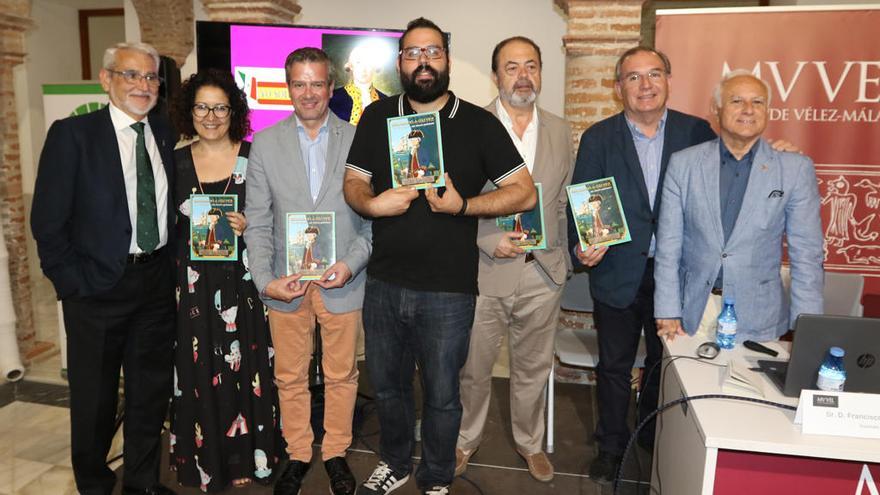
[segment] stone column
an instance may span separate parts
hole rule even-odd
[[[567,32],[563,39],[566,55],[565,117],[572,125],[576,145],[584,130],[593,124],[620,111],[621,107],[614,94],[614,66],[619,55],[640,42],[641,19],[643,0],[555,0],[556,4],[568,15]]]
[[[184,63],[188,54],[192,51],[194,39],[193,15],[193,5],[191,1],[173,0],[132,0],[132,4],[137,12],[141,33],[141,40],[153,46],[162,55],[172,58],[179,68]]]
[[[30,0],[0,0],[0,150],[0,224],[4,230],[6,243],[9,254],[9,269],[13,301],[17,322],[16,330],[20,352],[25,357],[35,345],[35,335],[27,250],[25,211],[23,195],[19,143],[19,134],[13,82],[13,68],[23,63],[25,55],[24,34],[34,26],[30,14]]]
[[[297,4],[297,0],[261,0],[253,1],[231,0],[201,0],[210,20],[215,21],[264,23],[269,24],[294,24],[294,17],[301,11],[301,6]]]

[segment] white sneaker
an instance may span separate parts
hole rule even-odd
[[[450,495],[449,485],[436,485],[424,491],[422,495]]]
[[[357,492],[358,495],[385,495],[390,493],[402,486],[408,481],[410,475],[396,472],[384,461],[381,460],[370,476],[360,487]],[[447,492],[436,492],[439,493],[449,493]]]

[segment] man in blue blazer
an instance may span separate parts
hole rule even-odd
[[[170,195],[173,190],[172,153],[174,142],[168,122],[151,112],[157,101],[159,85],[159,56],[153,47],[140,43],[120,43],[106,50],[99,80],[109,94],[110,104],[102,110],[57,121],[49,129],[40,160],[35,187],[31,223],[43,271],[52,282],[63,307],[67,346],[70,398],[72,466],[79,494],[110,495],[117,480],[105,463],[114,432],[121,365],[125,372],[124,449],[123,494],[162,494],[174,492],[158,484],[161,448],[160,435],[171,392],[175,310],[173,266],[169,255],[174,214]]]
[[[811,160],[803,155],[775,151],[760,137],[766,127],[769,104],[769,86],[747,71],[733,71],[725,76],[716,88],[713,110],[720,124],[720,138],[677,153],[672,157],[662,193],[663,206],[657,238],[655,310],[659,334],[668,338],[697,332],[702,319],[706,330],[717,315],[721,297],[734,299],[738,319],[737,340],[774,340],[789,330],[800,313],[818,314],[823,312],[823,234],[821,229],[820,206],[815,170]],[[791,306],[787,303],[780,275],[783,235],[786,239],[791,271]]]
[[[674,152],[714,138],[715,134],[705,120],[667,109],[671,70],[668,58],[662,53],[646,47],[635,47],[622,54],[615,68],[615,92],[623,103],[624,111],[595,124],[584,132],[580,142],[572,184],[614,176],[630,231],[632,241],[610,247],[580,249],[577,234],[569,211],[569,245],[575,255],[575,265],[589,266],[590,287],[594,302],[594,320],[598,332],[599,358],[597,377],[598,422],[595,434],[600,452],[589,468],[590,479],[604,484],[613,480],[630,434],[627,417],[631,395],[631,374],[641,334],[646,335],[646,370],[661,359],[662,351],[654,323],[654,236],[660,208],[659,194],[669,157]],[[642,384],[641,418],[654,410],[658,397],[659,373],[654,373],[649,381]],[[653,446],[654,430],[651,422],[642,432],[638,441],[649,449]]]

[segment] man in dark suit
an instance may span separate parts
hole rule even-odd
[[[173,211],[171,197],[173,139],[168,124],[156,115],[146,116],[156,104],[160,79],[158,75],[159,57],[154,47],[140,43],[121,43],[107,49],[99,76],[103,89],[109,93],[110,104],[102,110],[57,121],[50,127],[41,157],[35,188],[31,225],[44,273],[52,281],[63,306],[67,336],[70,397],[72,466],[80,494],[111,494],[117,479],[105,463],[114,433],[121,365],[125,375],[123,494],[166,494],[174,492],[158,484],[161,447],[160,435],[171,392],[175,301],[169,235],[172,231]]]
[[[611,176],[615,178],[632,241],[610,247],[591,247],[583,252],[569,212],[569,244],[575,255],[575,262],[590,267],[590,287],[594,302],[594,320],[598,332],[599,360],[597,368],[598,422],[596,430],[599,452],[589,469],[590,478],[599,483],[613,481],[630,433],[626,422],[631,392],[631,373],[642,331],[646,340],[646,370],[650,370],[661,358],[662,350],[653,316],[654,268],[653,260],[657,219],[659,214],[659,196],[666,167],[672,153],[714,138],[715,134],[705,120],[667,109],[671,69],[668,58],[662,53],[646,47],[636,47],[625,52],[618,60],[615,71],[615,92],[623,103],[624,111],[590,127],[581,138],[572,184]],[[654,410],[658,401],[659,370],[655,370],[642,388],[640,419]],[[655,431],[652,423],[640,433],[639,444],[652,450]]]

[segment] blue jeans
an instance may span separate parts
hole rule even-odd
[[[450,484],[454,478],[455,449],[462,413],[459,391],[459,373],[466,360],[476,298],[473,294],[419,291],[404,288],[368,277],[363,308],[367,368],[375,393],[381,431],[381,458],[395,471],[410,474],[415,443],[414,437],[415,409],[413,394],[413,377],[416,363],[419,367],[423,398],[421,430],[422,460],[416,472],[417,483],[420,488]]]

